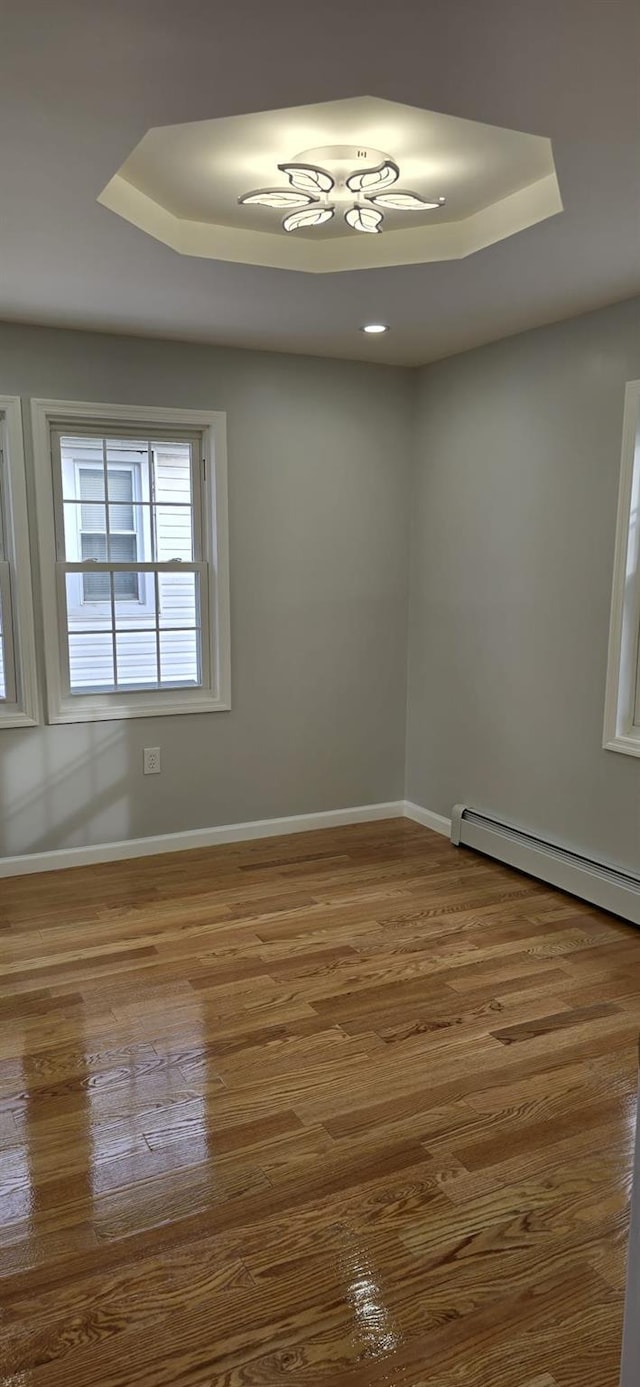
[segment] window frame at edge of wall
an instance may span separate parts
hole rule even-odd
[[[21,396],[0,395],[0,441],[4,457],[4,473],[7,485],[4,503],[5,538],[12,581],[10,611],[12,629],[13,659],[18,699],[3,707],[0,703],[0,730],[4,729],[39,726],[41,720],[35,635],[29,514],[26,482],[24,437]]]
[[[621,462],[617,512],[605,703],[603,747],[607,750],[640,757],[640,725],[635,723],[633,711],[637,702],[640,676],[640,534],[636,534],[637,551],[632,584],[627,581],[629,547],[632,540],[632,501],[634,485],[640,496],[640,379],[626,384]],[[629,645],[635,650],[633,656],[628,655]],[[640,517],[636,522],[640,532]]]

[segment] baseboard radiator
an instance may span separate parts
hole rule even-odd
[[[479,813],[464,805],[456,805],[452,811],[451,840],[453,844],[468,846],[634,923],[640,926],[640,879],[617,868],[592,860]]]

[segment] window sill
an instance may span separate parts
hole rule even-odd
[[[38,719],[24,712],[15,710],[17,711],[5,712],[0,711],[0,730],[5,729],[13,729],[27,727],[35,727],[39,725]]]
[[[636,733],[634,732],[627,734],[617,734],[604,741],[604,749],[632,756],[640,757],[640,727]]]
[[[230,702],[210,697],[202,697],[194,700],[177,699],[160,705],[156,702],[143,702],[134,704],[130,702],[111,703],[100,706],[73,702],[65,703],[58,711],[49,713],[48,722],[53,725],[85,722],[114,721],[142,718],[223,712],[230,711]]]

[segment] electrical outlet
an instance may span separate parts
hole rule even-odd
[[[146,747],[143,752],[143,771],[145,775],[158,774],[161,772],[161,756],[160,747]]]

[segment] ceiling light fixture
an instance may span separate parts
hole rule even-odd
[[[371,335],[383,334],[389,331],[388,325],[376,323],[362,325],[361,331]]]
[[[359,172],[355,172],[346,179],[346,186],[353,192],[366,194],[383,190],[398,181],[400,172],[397,164],[390,160],[385,160],[376,167],[365,169]]]
[[[246,194],[239,199],[240,204],[247,205],[261,205],[276,209],[292,210],[298,208],[308,206],[316,201],[314,197],[307,193],[299,191],[284,189],[275,189],[271,190],[260,190]]]
[[[301,163],[278,164],[279,170],[287,175],[293,188],[305,191],[327,193],[331,191],[335,185],[335,181],[328,172],[313,165]]]
[[[420,195],[409,191],[398,190],[391,192],[381,192],[372,197],[368,196],[368,200],[385,209],[402,211],[425,210],[435,210],[444,205],[446,200],[442,197],[433,201],[423,199]]]
[[[363,206],[356,204],[345,212],[345,221],[354,230],[367,233],[380,233],[382,229],[382,224],[384,220],[383,213],[375,208]]]
[[[295,231],[305,227],[314,227],[331,220],[334,216],[334,208],[330,206],[325,206],[317,204],[293,212],[283,220],[283,229],[288,232]]]
[[[310,150],[292,162],[279,164],[278,168],[289,180],[290,188],[256,190],[239,197],[238,202],[243,205],[256,205],[287,212],[282,224],[284,230],[290,232],[317,227],[333,219],[337,210],[343,211],[345,223],[355,232],[377,234],[382,232],[385,212],[426,212],[438,210],[444,206],[446,198],[428,199],[416,192],[395,187],[400,177],[400,169],[396,162],[380,152],[346,146],[335,146],[326,149]],[[325,161],[332,166],[332,171],[324,167]]]

